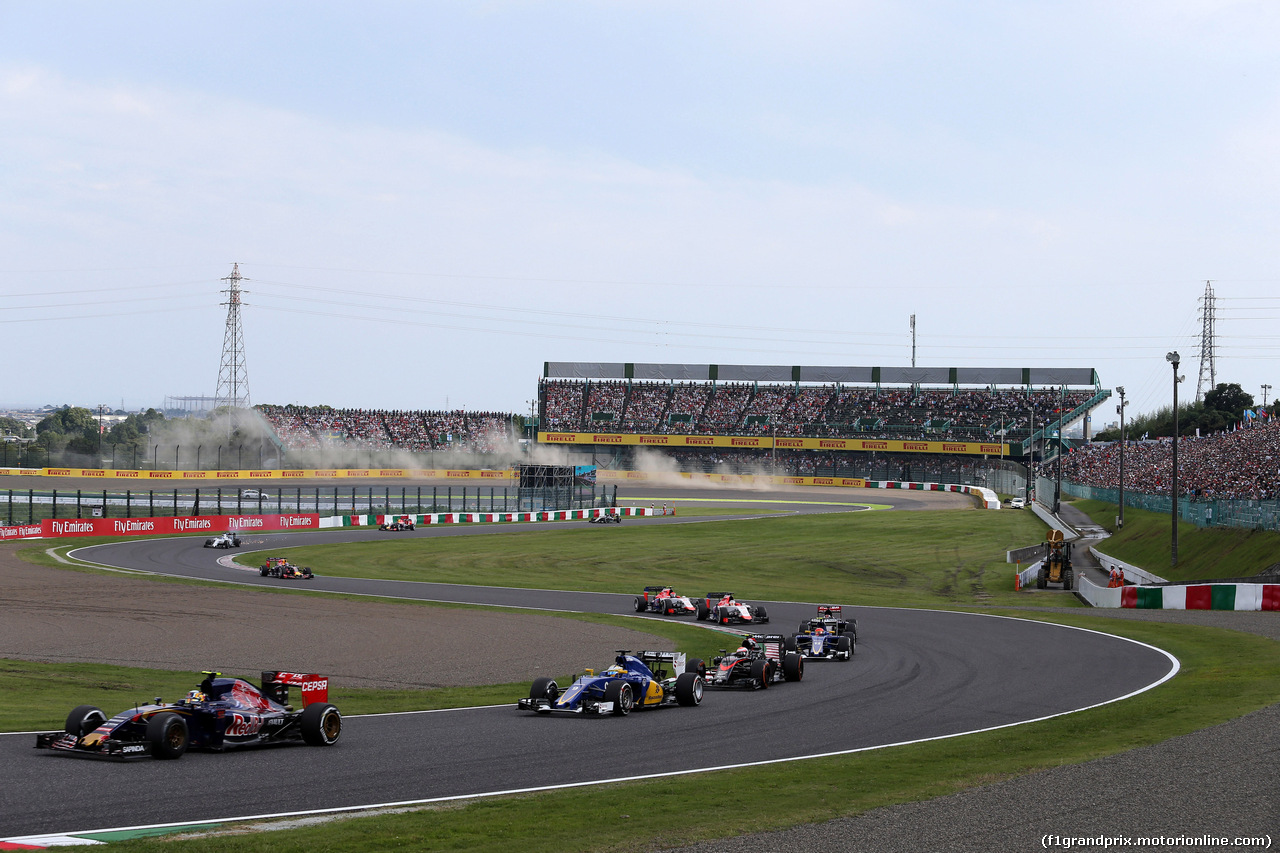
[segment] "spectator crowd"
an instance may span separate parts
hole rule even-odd
[[[1182,496],[1194,499],[1280,500],[1280,422],[1270,419],[1246,428],[1198,437],[1179,438],[1178,489]],[[1172,438],[1126,442],[1124,449],[1124,484],[1126,490],[1168,495],[1172,487]],[[1063,458],[1062,475],[1065,480],[1100,488],[1116,489],[1119,485],[1120,443],[1093,443],[1070,452]]]
[[[1095,395],[1094,389],[965,389],[957,388],[814,386],[746,383],[544,380],[540,388],[545,410],[541,428],[550,431],[606,431],[653,434],[720,434],[986,441],[1027,439],[1033,427],[1038,431],[1062,412],[1071,412],[1088,403]]]
[[[256,406],[287,450],[308,450],[330,448],[396,449],[414,451],[455,450],[490,452],[510,443],[514,435],[514,414],[493,412],[338,409],[327,407],[260,405]]]

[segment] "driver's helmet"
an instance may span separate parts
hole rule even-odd
[[[757,645],[756,641],[750,637],[745,637],[743,641],[743,647],[748,650],[754,650]]]
[[[826,629],[821,625],[815,625],[813,632],[816,635],[822,635],[826,633]]]
[[[207,696],[199,690],[192,690],[187,694],[186,701],[189,704],[193,704],[207,701]]]
[[[748,650],[745,646],[741,646],[735,651],[735,655],[742,657],[744,657],[749,654]]]
[[[672,588],[665,588],[661,590],[660,595],[664,597],[670,597],[672,594]]]
[[[619,664],[615,664],[606,670],[606,674],[616,675],[626,673],[626,668]]]

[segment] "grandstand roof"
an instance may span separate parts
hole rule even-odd
[[[584,362],[544,362],[544,378],[587,379],[628,379],[686,381],[852,383],[860,384],[993,385],[1050,386],[1096,386],[1100,383],[1094,368],[982,368],[960,367],[871,367],[620,363]]]

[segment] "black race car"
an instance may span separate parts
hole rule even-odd
[[[803,679],[804,659],[799,653],[785,651],[785,636],[756,634],[744,636],[740,647],[730,654],[726,649],[723,655],[712,659],[713,669],[708,671],[701,660],[689,662],[692,671],[697,671],[704,675],[708,687],[766,689],[773,683],[786,682],[797,682]]]
[[[615,509],[610,509],[599,515],[592,515],[587,519],[589,523],[596,524],[602,524],[615,523],[620,524],[622,520],[622,515]]]
[[[264,670],[260,687],[240,678],[223,678],[218,672],[206,672],[198,687],[178,702],[166,704],[158,696],[153,703],[135,706],[108,719],[98,707],[79,705],[67,717],[63,731],[37,735],[35,747],[86,757],[125,759],[151,755],[159,759],[179,759],[189,748],[220,751],[235,747],[295,741],[317,746],[333,745],[341,735],[342,719],[337,707],[327,702],[328,679],[318,675]],[[303,707],[299,712],[289,703],[288,686],[300,687]]]
[[[260,568],[260,577],[273,577],[285,579],[313,579],[314,575],[310,567],[300,567],[288,562],[286,558],[268,557],[265,562]]]
[[[383,531],[413,531],[415,527],[412,517],[408,515],[403,515],[395,518],[386,517],[378,526],[378,530]]]

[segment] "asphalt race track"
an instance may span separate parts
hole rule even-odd
[[[177,762],[147,760],[125,763],[79,760],[32,749],[32,735],[0,735],[0,762],[6,781],[0,799],[0,837],[214,820],[458,797],[794,758],[946,736],[1059,714],[1120,698],[1166,678],[1177,664],[1157,650],[1108,635],[1036,622],[953,612],[858,607],[843,603],[859,624],[858,654],[849,662],[808,661],[804,681],[754,692],[710,691],[698,708],[668,707],[621,717],[534,716],[509,706],[347,718],[342,739],[334,748],[283,747],[216,754],[190,753]],[[417,599],[635,615],[631,596],[318,577],[305,588]],[[197,538],[128,541],[84,549],[77,556],[107,565],[236,583],[279,585],[284,582],[218,563],[228,552],[201,548]],[[390,534],[367,530],[271,535],[270,549],[394,536],[493,535],[517,528],[475,525]],[[814,612],[812,603],[766,602],[773,631],[788,632]],[[912,494],[858,493],[880,504],[917,499]],[[701,519],[667,517],[629,523],[695,523]],[[787,505],[788,510],[831,511],[848,507]],[[502,641],[478,632],[477,638],[501,654]],[[1055,648],[1051,664],[1030,649]],[[559,522],[554,527],[589,527],[585,523]],[[609,535],[594,526],[588,535]]]

